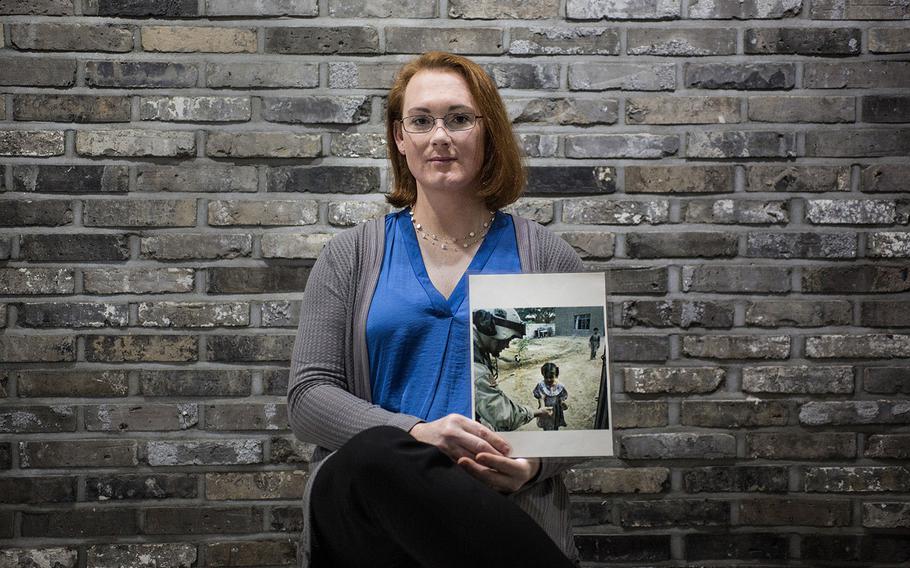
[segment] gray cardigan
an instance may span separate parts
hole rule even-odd
[[[360,431],[374,426],[389,425],[408,430],[422,420],[413,416],[391,412],[371,403],[369,366],[365,332],[367,315],[380,270],[384,248],[384,219],[379,218],[343,232],[329,242],[311,271],[302,300],[300,323],[292,357],[288,393],[288,410],[291,427],[298,439],[318,445],[310,464],[310,477],[304,497],[304,525],[299,552],[300,567],[312,566],[309,512],[309,493],[321,462]],[[543,460],[538,476],[510,498],[531,516],[571,558],[576,556],[571,527],[568,521],[569,495],[559,474],[567,467],[567,461]],[[534,222],[513,215],[522,272],[581,272],[582,264],[574,250],[564,241]]]

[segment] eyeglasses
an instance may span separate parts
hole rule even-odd
[[[442,117],[436,117],[429,115],[416,115],[405,117],[401,120],[404,130],[410,133],[427,133],[434,129],[437,120],[442,119],[446,129],[450,131],[466,131],[471,129],[476,125],[476,120],[483,117],[470,112],[451,112]]]

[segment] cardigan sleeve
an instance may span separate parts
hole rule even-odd
[[[297,438],[331,450],[337,449],[359,432],[373,426],[392,425],[409,431],[420,419],[416,417],[388,411],[352,394],[353,371],[350,356],[352,311],[354,306],[356,235],[353,230],[336,236],[323,250],[310,273],[301,304],[300,320],[292,357],[288,391],[288,410],[290,425]]]

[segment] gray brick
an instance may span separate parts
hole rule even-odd
[[[278,368],[264,370],[262,379],[265,393],[277,396],[286,396],[288,390],[289,376],[289,369],[285,368]],[[310,458],[315,447],[311,446],[307,451]]]
[[[371,27],[341,26],[337,27],[281,27],[265,28],[265,51],[269,53],[292,54],[371,54],[379,52],[379,41],[377,29]]]
[[[903,492],[910,483],[910,468],[886,466],[884,467],[814,467],[806,468],[804,477],[805,491],[826,493],[835,492]]]
[[[866,502],[862,504],[862,524],[865,527],[876,528],[910,528],[910,504],[899,502]]]
[[[140,245],[140,253],[143,258],[158,260],[219,259],[230,259],[248,257],[252,254],[252,236],[248,234],[222,234],[188,233],[186,234],[163,234],[146,237],[142,237]]]
[[[312,96],[289,98],[284,97],[274,98],[263,98],[262,117],[267,121],[285,123],[342,124],[359,124],[369,121],[371,109],[371,98],[367,96],[347,97],[336,97]]]
[[[683,470],[683,486],[686,493],[715,492],[757,492],[780,493],[788,491],[789,475],[786,467],[766,466],[714,466]]]
[[[379,169],[374,167],[340,166],[283,166],[270,168],[266,173],[267,191],[274,192],[342,193],[348,194],[379,193]]]
[[[786,499],[775,499],[761,498],[741,501],[738,506],[739,519],[737,524],[756,526],[782,526],[841,527],[850,525],[851,513],[851,504],[849,500]]]
[[[183,335],[163,335],[159,336],[143,335],[86,335],[85,340],[85,360],[96,362],[186,362],[198,360],[198,341],[195,336]]]
[[[564,202],[563,221],[570,224],[613,224],[620,225],[659,224],[669,222],[669,204],[666,200],[654,201],[611,201],[588,199],[577,199]]]
[[[655,159],[676,154],[679,148],[679,138],[675,135],[651,134],[583,134],[565,136],[565,155],[570,158],[636,158]]]
[[[147,397],[213,397],[248,396],[251,392],[252,375],[250,370],[219,370],[177,370],[157,371],[143,370],[139,372],[139,393]]]
[[[551,223],[554,219],[554,203],[546,199],[520,198],[519,201],[503,210],[504,212],[517,215],[528,218],[545,225]]]
[[[459,54],[493,55],[505,53],[502,30],[497,28],[483,28],[479,27],[463,28],[430,28],[408,27],[387,27],[385,31],[386,35],[386,52],[391,53],[421,53],[434,50],[441,50]]]
[[[788,423],[789,414],[788,403],[784,401],[760,400],[683,400],[680,418],[681,425],[720,428],[736,428],[770,426],[784,426]]]
[[[261,321],[260,325],[263,327],[295,327],[299,324],[300,308],[299,302],[279,301],[272,301],[270,302],[262,302],[260,307]],[[285,384],[282,393],[287,392],[287,385]]]
[[[129,393],[129,381],[126,371],[104,370],[94,370],[78,371],[70,369],[56,371],[16,371],[17,381],[17,391],[20,397],[123,397]]]
[[[835,63],[821,62],[806,62],[804,66],[803,88],[816,89],[867,88],[905,88],[910,87],[910,62],[904,61],[863,61],[861,62],[839,62]]]
[[[864,400],[860,401],[811,402],[802,404],[799,411],[799,420],[801,424],[812,426],[833,425],[901,424],[910,424],[910,413],[907,412],[908,404],[904,402],[882,400],[876,401]]]
[[[247,500],[292,499],[302,497],[307,477],[306,473],[301,471],[266,471],[268,472],[238,473],[231,472],[223,473],[209,473],[205,475],[206,493],[206,498],[211,501],[220,500]]]
[[[83,202],[83,222],[85,226],[92,227],[190,227],[195,226],[196,218],[196,199],[182,199],[180,200],[88,200]]]
[[[818,200],[807,200],[806,218],[810,223],[823,225],[830,224],[849,224],[853,225],[860,224],[870,225],[881,224],[890,224],[896,222],[896,206],[893,201],[873,200]]]
[[[830,536],[826,535],[808,535],[803,538],[801,546],[803,551],[803,557],[812,560],[821,560],[827,563],[840,563],[858,560],[871,565],[906,562],[910,559],[910,549],[906,540],[900,536],[872,534],[863,536],[845,535]]]
[[[735,458],[736,450],[736,442],[734,437],[728,434],[661,433],[653,434],[628,434],[621,436],[620,447],[620,456],[624,459],[688,459],[693,458],[703,460]]]
[[[730,507],[728,502],[719,500],[695,500],[661,499],[642,501],[624,501],[619,503],[620,525],[629,528],[662,527],[680,526],[685,527],[696,527],[726,525],[730,523]]]
[[[850,191],[850,166],[801,166],[779,165],[751,165],[746,167],[746,191],[753,192],[813,192]]]
[[[626,327],[638,326],[657,327],[673,327],[690,328],[694,327],[715,328],[731,328],[733,324],[733,304],[729,302],[717,302],[670,300],[659,301],[641,300],[621,302],[621,326]]]
[[[376,133],[365,133],[353,132],[351,133],[333,133],[331,139],[330,153],[334,156],[356,158],[373,158],[382,159],[387,157],[387,148],[384,134]]]
[[[578,537],[577,544],[580,559],[584,561],[607,562],[659,562],[668,560],[671,556],[671,543],[669,535],[605,535],[585,534]]]
[[[685,357],[716,359],[785,359],[789,357],[791,350],[791,337],[783,335],[774,336],[762,335],[742,335],[726,336],[716,335],[704,336],[682,335],[682,351]]]
[[[316,223],[318,216],[318,204],[312,200],[273,200],[263,201],[241,200],[221,200],[208,202],[208,224],[215,226],[231,226],[242,225],[265,226],[296,225],[306,225]]]
[[[856,334],[850,335],[828,334],[830,335],[811,336],[806,338],[806,356],[813,359],[836,358],[901,358],[910,357],[910,335],[890,334]]]
[[[77,568],[78,550],[74,548],[54,547],[42,547],[40,548],[8,548],[0,551],[0,565],[4,568],[10,568],[26,566],[42,566],[41,562],[47,562],[47,566],[55,568]],[[45,1],[38,4],[47,4]]]
[[[247,88],[251,89],[266,88],[314,88],[319,86],[318,65],[301,63],[263,60],[254,63],[234,62],[227,63],[211,62],[206,64],[205,80],[208,87],[217,88]],[[226,6],[234,5],[226,2]]]
[[[728,193],[733,191],[734,169],[730,166],[626,166],[625,171],[625,193]]]
[[[329,5],[329,15],[333,17],[348,18],[429,18],[437,17],[435,4],[416,0],[383,0],[371,2],[361,2],[354,0],[330,0]]]
[[[864,167],[861,171],[861,188],[863,192],[872,193],[885,193],[910,191],[910,187],[905,183],[910,174],[910,166],[898,164],[877,164]]]
[[[24,537],[58,537],[80,538],[106,536],[123,536],[139,534],[139,530],[136,512],[132,510],[120,509],[102,510],[77,510],[42,512],[27,512],[22,514],[22,523],[21,530]]]
[[[753,301],[748,303],[746,307],[746,323],[751,326],[766,327],[821,327],[837,325],[850,325],[852,321],[852,305],[847,301],[839,300],[806,302],[802,301],[789,300],[785,301]]]
[[[876,20],[881,19],[890,19],[897,20],[910,18],[905,6],[888,2],[872,0],[816,0],[812,4],[809,14],[812,19]]]
[[[6,260],[10,258],[11,254],[13,237],[2,237],[0,240],[0,260]]]
[[[207,292],[211,294],[254,293],[266,293],[303,292],[309,272],[309,267],[303,266],[275,266],[266,268],[245,268],[241,267],[223,268],[209,268],[207,276]]]
[[[189,157],[196,155],[195,137],[193,132],[185,131],[151,131],[135,129],[115,130],[77,131],[76,136],[76,151],[79,155],[99,157]]]
[[[271,233],[262,235],[261,241],[262,258],[316,259],[328,242],[335,236],[331,233],[311,233],[307,234],[297,233]]]
[[[862,301],[860,320],[861,325],[872,327],[905,327],[910,326],[910,302],[897,300],[893,301]]]
[[[193,269],[187,268],[144,268],[142,269],[90,269],[83,272],[85,292],[89,294],[138,294],[185,293],[193,291],[195,279]]]
[[[903,28],[873,28],[869,30],[868,49],[871,53],[905,53],[910,52],[910,30]]]
[[[910,436],[898,434],[891,435],[872,435],[868,437],[864,454],[866,457],[884,459],[910,459]]]
[[[789,432],[759,432],[747,433],[745,437],[746,445],[746,457],[753,458],[790,460],[824,460],[847,459],[857,457],[856,434],[845,432],[826,432],[820,433],[791,431]]]
[[[152,441],[146,442],[146,453],[149,466],[215,465],[231,465],[254,464],[263,463],[263,444],[262,440],[242,439],[220,439],[218,440],[184,440]]]
[[[860,28],[753,28],[745,30],[744,42],[745,54],[787,54],[837,56],[859,55],[860,51],[861,33]]]
[[[889,258],[910,258],[910,233],[904,232],[883,232],[869,234],[867,238],[867,252],[870,257]]]
[[[96,405],[87,405],[83,407],[85,418],[85,430],[90,431],[112,431],[116,432],[137,431],[173,431],[184,430],[195,427],[199,421],[197,404],[181,403],[179,404],[166,404]]]
[[[139,88],[187,88],[196,86],[198,78],[198,70],[195,65],[179,63],[146,61],[86,61],[85,66],[85,84],[90,87]]]
[[[270,565],[293,565],[296,561],[296,543],[287,541],[253,541],[249,542],[219,542],[206,545],[206,557],[212,567],[222,567],[235,565],[239,563],[243,565],[252,565],[258,562],[264,562]]]
[[[614,251],[614,246],[615,236],[609,233],[589,232],[560,232],[559,237],[569,243],[582,258],[612,258]]]
[[[181,166],[151,166],[141,165],[137,166],[136,190],[152,192],[200,192],[213,193],[236,192],[255,192],[258,188],[258,175],[255,166],[205,165],[193,165],[189,167]]]
[[[761,96],[748,98],[748,115],[750,120],[758,122],[797,123],[801,122],[814,123],[831,123],[854,122],[856,118],[856,106],[854,97]]]
[[[633,55],[680,56],[687,57],[717,55],[731,55],[736,53],[736,31],[732,29],[717,28],[711,29],[686,28],[682,29],[650,28],[633,28],[628,31],[627,42],[627,54]]]
[[[17,120],[23,120],[90,123],[97,122],[130,122],[130,98],[125,96],[106,96],[98,97],[87,95],[42,95],[15,95],[13,99],[13,117]]]
[[[287,408],[285,404],[270,403],[258,404],[243,403],[245,404],[229,404],[207,405],[205,409],[205,429],[211,431],[273,430],[289,430]]]
[[[256,362],[267,361],[289,361],[295,337],[291,335],[237,335],[209,336],[207,344],[208,354],[208,359],[212,361],[225,361],[229,362],[244,361]]]
[[[138,17],[149,16],[170,18],[192,16],[199,15],[198,8],[198,3],[191,0],[174,0],[162,3],[155,0],[87,0],[84,13],[91,15],[122,17]]]
[[[51,234],[41,235],[31,234],[21,236],[20,247],[20,259],[35,261],[121,261],[128,260],[130,256],[128,236],[113,234]]]
[[[568,78],[569,88],[573,90],[590,91],[617,90],[657,91],[674,90],[676,83],[676,66],[669,63],[640,64],[626,63],[586,63],[569,63],[568,70]]]
[[[315,446],[311,444],[300,442],[297,438],[271,437],[271,456],[270,463],[291,464],[296,464],[307,463],[311,461]],[[285,386],[284,393],[287,390]]]
[[[69,87],[75,84],[77,68],[77,61],[73,59],[56,59],[15,56],[0,56],[0,68],[4,68],[4,73],[0,77],[0,86],[9,86],[16,85],[38,87]]]
[[[794,157],[796,153],[796,134],[792,132],[752,131],[725,131],[721,132],[690,132],[687,136],[687,145],[686,156],[697,158],[749,158]]]
[[[150,508],[145,511],[146,524],[143,531],[147,534],[176,535],[186,535],[220,533],[225,534],[249,534],[259,530],[263,523],[263,509],[254,507],[232,508],[199,507],[195,508]]]
[[[13,167],[13,190],[21,192],[54,193],[124,193],[128,190],[129,173],[126,166],[64,166],[42,165],[23,165]]]
[[[646,233],[640,232],[626,234],[626,254],[631,258],[679,258],[700,257],[707,258],[736,256],[738,243],[737,235],[725,233],[697,232],[675,233]]]
[[[340,227],[350,227],[371,219],[385,216],[390,210],[390,206],[384,203],[379,202],[357,201],[333,201],[328,204],[327,220],[330,225]]]
[[[0,360],[6,363],[29,362],[39,362],[46,363],[75,361],[76,355],[75,336],[19,336],[7,335],[0,337]]]
[[[614,167],[600,166],[561,166],[557,167],[531,166],[528,170],[528,180],[527,195],[579,194],[609,194],[616,192],[616,171]]]
[[[8,0],[0,4],[0,15],[31,15],[54,16],[61,16],[74,15],[74,0]]]
[[[335,89],[359,88],[382,89],[389,89],[401,65],[396,63],[371,62],[367,64],[352,62],[328,62],[329,87]]]
[[[843,130],[819,132],[811,131],[806,133],[806,156],[835,157],[854,157],[897,156],[910,154],[910,129],[851,129]]]
[[[645,0],[567,0],[566,9],[566,15],[568,19],[588,20],[613,19],[675,19],[681,16],[681,8],[679,0],[661,0],[656,2]]]
[[[612,99],[606,99],[592,100],[560,98],[556,99],[534,98],[536,99],[510,99],[506,103],[510,119],[515,123],[537,123],[561,125],[577,125],[612,124],[616,122],[618,117],[618,100]]]
[[[762,90],[779,90],[792,89],[795,85],[796,66],[792,63],[686,63],[684,69],[686,86],[691,88],[712,89]]]
[[[16,23],[10,25],[9,38],[11,46],[21,50],[56,51],[122,52],[127,52],[133,50],[133,35],[130,26],[108,24],[104,25],[42,23],[30,23],[22,24]]]
[[[80,328],[123,327],[129,324],[129,304],[95,303],[55,303],[23,303],[19,305],[17,325],[24,327],[46,328],[65,327]]]
[[[723,369],[712,367],[629,367],[621,370],[623,381],[623,389],[625,393],[644,394],[704,394],[715,392],[725,379],[726,373]]]
[[[44,268],[27,267],[29,268],[0,268],[0,292],[4,295],[17,295],[72,294],[74,290],[74,274],[72,269]]]
[[[559,0],[533,0],[529,2],[523,2],[516,0],[501,1],[497,0],[480,0],[476,1],[460,0],[452,0],[449,5],[448,15],[453,18],[476,19],[548,19],[558,17],[560,4]]]
[[[716,266],[701,265],[697,266],[684,266],[682,270],[682,290],[688,292],[753,293],[784,293],[790,291],[790,269],[782,267],[760,266]]]
[[[802,280],[802,291],[812,293],[872,293],[901,292],[910,290],[910,275],[905,267],[897,266],[879,266],[862,265],[858,266],[832,267],[807,267],[803,269]]]
[[[15,226],[58,226],[71,224],[73,220],[73,202],[62,200],[16,200],[0,199],[0,227]]]
[[[225,16],[251,16],[255,17],[272,16],[318,16],[318,0],[205,0],[205,15],[220,17]]]
[[[175,96],[148,96],[140,98],[139,111],[141,120],[185,122],[214,122],[247,121],[251,118],[251,103],[249,97]]]
[[[32,131],[0,130],[0,156],[20,156],[43,157],[63,155],[64,151],[64,131],[58,131],[38,130]]]
[[[786,224],[790,221],[789,208],[789,201],[750,201],[726,199],[720,200],[692,200],[683,204],[683,218],[686,223],[740,224],[753,225]]]
[[[490,63],[483,65],[484,70],[490,75],[498,88],[529,89],[558,89],[560,85],[559,75],[561,70],[558,64],[544,63]]]
[[[609,339],[609,348],[611,359],[616,362],[647,362],[652,361],[665,362],[670,357],[669,338],[664,336],[626,335],[614,334]]]
[[[875,367],[863,369],[863,390],[870,393],[885,394],[910,394],[910,369],[897,367]]]
[[[135,467],[137,463],[137,446],[135,440],[87,440],[80,439],[61,441],[21,441],[18,448],[21,468],[31,468],[110,467]]]
[[[0,412],[0,433],[35,433],[74,432],[76,428],[76,416],[74,407],[58,405],[52,406],[13,406],[7,405]],[[2,501],[8,502],[6,498]]]
[[[789,233],[751,232],[746,235],[746,257],[770,258],[851,259],[857,257],[858,238],[856,233]]]
[[[198,494],[197,488],[198,482],[197,476],[181,474],[146,474],[130,475],[117,474],[105,476],[87,476],[85,480],[86,488],[86,499],[91,501],[126,500],[143,499],[196,498]]]
[[[243,132],[210,131],[207,136],[206,147],[206,154],[211,157],[251,158],[256,157],[297,158],[318,157],[321,153],[321,138],[314,134],[300,134],[289,132]]]
[[[739,98],[732,97],[677,97],[631,97],[626,100],[626,123],[631,124],[724,124],[741,122]]]
[[[745,0],[741,2],[725,2],[721,0],[693,0],[688,6],[688,17],[694,19],[775,19],[799,16],[804,0],[778,0],[771,2],[766,2],[759,0]]]
[[[870,96],[862,97],[862,114],[864,122],[885,123],[899,123],[910,122],[910,96],[894,95],[882,95],[878,96]]]
[[[143,327],[172,327],[181,328],[185,327],[198,328],[248,326],[250,322],[249,316],[250,310],[249,304],[244,302],[221,303],[201,302],[144,302],[138,304],[138,324]]]
[[[511,29],[511,38],[508,52],[513,55],[619,55],[619,32],[615,29],[595,28],[591,27],[565,28],[541,27],[517,27]]]

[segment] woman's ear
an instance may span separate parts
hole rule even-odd
[[[393,129],[394,131],[395,143],[400,154],[405,155],[405,143],[403,135],[403,131],[402,126],[400,121],[396,121]]]

